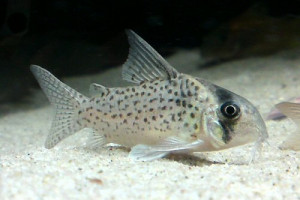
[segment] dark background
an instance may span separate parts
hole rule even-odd
[[[282,1],[228,0],[212,0],[208,1],[192,0],[144,0],[128,1],[112,0],[108,1],[94,0],[30,0],[0,0],[0,103],[22,100],[28,93],[28,89],[37,85],[29,71],[29,64],[41,65],[58,76],[78,75],[99,72],[121,64],[126,60],[128,46],[124,30],[132,29],[140,35],[164,56],[171,55],[177,48],[200,48],[205,63],[198,67],[208,67],[220,62],[252,56],[261,56],[277,52],[285,49],[296,48],[300,46],[300,14],[299,0]]]

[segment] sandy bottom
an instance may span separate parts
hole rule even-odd
[[[108,147],[97,151],[89,149],[85,145],[88,133],[82,131],[67,139],[51,150],[44,149],[43,143],[50,127],[52,110],[41,91],[37,90],[31,98],[31,103],[24,105],[5,105],[9,112],[0,116],[0,199],[149,199],[279,199],[300,199],[300,152],[279,150],[278,147],[287,135],[295,130],[295,126],[290,120],[274,121],[266,121],[269,134],[269,145],[264,145],[261,156],[252,164],[248,164],[250,157],[252,144],[226,151],[206,154],[197,153],[195,157],[172,157],[150,162],[138,162],[128,159],[128,149],[120,147]],[[201,61],[196,51],[186,52],[182,51],[168,59],[180,71],[207,79],[216,84],[222,86],[247,98],[256,105],[262,114],[266,114],[274,104],[300,94],[300,61],[299,52],[286,52],[263,58],[253,58],[230,62],[201,70],[197,66]],[[80,91],[86,93],[90,83],[95,82],[108,86],[122,86],[120,67],[101,74],[65,79],[68,84]]]

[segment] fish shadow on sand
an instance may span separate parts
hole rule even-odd
[[[181,155],[172,154],[166,157],[167,158],[186,165],[193,166],[202,166],[209,165],[207,166],[214,165],[223,165],[227,164],[232,165],[249,165],[249,161],[244,159],[237,161],[238,159],[230,161],[224,158],[224,162],[223,160],[215,160],[209,159],[206,157],[200,154],[196,155]]]
[[[232,163],[228,162],[216,161],[209,160],[203,156],[199,155],[195,155],[177,154],[170,154],[164,158],[160,159],[161,161],[166,160],[173,162],[177,162],[185,165],[192,166],[202,167],[203,166],[220,165],[224,165],[225,163],[239,165],[245,165],[249,163]],[[111,153],[117,153],[121,151],[128,153],[130,152],[130,148],[122,146],[117,145],[113,145],[111,146],[106,146],[105,148],[101,147],[97,148],[90,148],[86,146],[81,148],[83,149],[82,150],[99,154],[102,154],[104,149],[111,151]],[[138,164],[142,162],[153,162],[151,161],[135,161],[137,165]],[[121,150],[119,151],[116,150]]]
[[[201,167],[206,165],[207,166],[213,165],[216,164],[223,164],[213,161],[207,160],[206,158],[197,156],[195,155],[180,155],[172,154],[166,157],[169,160],[175,161],[181,163],[185,165],[192,166],[196,166]]]

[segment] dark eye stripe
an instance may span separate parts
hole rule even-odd
[[[222,140],[226,143],[227,143],[232,139],[230,135],[230,128],[226,126],[225,126],[223,122],[219,120],[219,124],[222,126],[223,132]]]

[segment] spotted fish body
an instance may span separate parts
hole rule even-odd
[[[87,127],[91,127],[98,132],[103,133],[107,141],[122,144],[130,147],[139,144],[144,144],[147,137],[147,144],[155,144],[165,138],[172,136],[179,137],[188,141],[192,141],[197,138],[197,134],[200,130],[201,124],[199,120],[202,108],[208,100],[208,95],[199,95],[204,88],[200,83],[188,77],[181,77],[170,80],[156,80],[148,82],[138,86],[123,88],[112,88],[103,93],[103,97],[93,98],[85,104],[79,111],[79,117],[78,122]]]
[[[90,90],[92,97],[88,98],[56,79],[51,73],[40,67],[33,65],[31,69],[51,103],[56,107],[56,113],[45,146],[50,149],[63,139],[83,128],[92,128],[94,132],[90,140],[91,146],[102,146],[108,143],[115,143],[133,148],[129,156],[139,160],[151,160],[163,157],[170,153],[189,153],[199,151],[212,151],[224,149],[256,141],[260,143],[268,137],[264,122],[255,107],[245,99],[227,90],[212,84],[204,80],[180,73],[172,67],[148,44],[134,32],[127,31],[130,45],[129,57],[123,67],[123,79],[136,84],[136,86],[117,88],[109,88],[96,84],[91,85]]]

